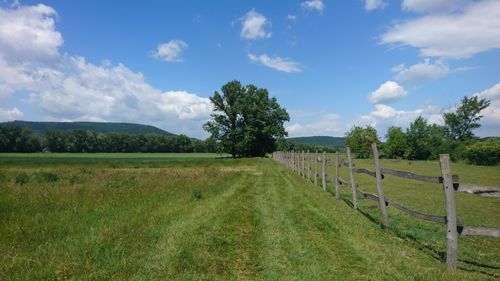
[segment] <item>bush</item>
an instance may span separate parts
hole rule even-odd
[[[482,165],[495,165],[500,163],[500,137],[495,139],[491,139],[486,141],[480,141],[466,147],[464,155],[466,160],[471,164]]]
[[[24,172],[17,172],[15,176],[15,180],[16,184],[24,185],[25,184],[29,182],[29,176]]]
[[[192,197],[195,199],[201,199],[202,197],[202,192],[198,190],[194,190],[192,193]]]
[[[35,179],[38,183],[47,182],[55,182],[59,180],[59,176],[56,174],[51,172],[41,171],[33,174]]]

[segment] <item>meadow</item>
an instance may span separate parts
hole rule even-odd
[[[459,267],[457,273],[446,273],[444,263],[444,225],[417,220],[389,207],[389,233],[381,229],[378,209],[375,201],[359,201],[360,211],[354,211],[350,206],[350,189],[342,188],[342,201],[313,185],[273,160],[264,158],[232,159],[213,154],[1,154],[0,159],[0,280],[497,280],[500,276],[500,239],[481,237],[459,237]],[[432,214],[444,214],[444,198],[441,186],[388,177],[383,180],[386,196],[413,209]],[[457,212],[467,225],[500,228],[500,199],[461,193],[456,193]],[[451,170],[464,182],[497,186],[500,181],[500,167],[481,167],[452,162]],[[439,175],[439,163],[430,161],[383,160],[381,166],[428,175]],[[356,174],[361,190],[375,193],[374,178]],[[374,166],[370,160],[354,160],[357,165],[369,168]],[[342,177],[348,179],[347,169],[342,168]],[[334,175],[333,168],[329,167],[328,174]]]

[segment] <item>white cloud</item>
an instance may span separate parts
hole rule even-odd
[[[23,114],[20,110],[16,108],[10,109],[6,109],[0,108],[0,121],[8,121],[19,120],[23,115]]]
[[[291,137],[308,136],[320,135],[343,136],[349,127],[348,123],[341,119],[339,115],[335,113],[325,113],[321,114],[316,114],[316,117],[314,121],[303,124],[296,122],[295,123],[286,125],[285,128]]]
[[[311,10],[315,10],[322,13],[325,8],[325,6],[322,0],[311,0],[309,1],[305,1],[301,3],[301,7],[304,9]]]
[[[0,55],[0,102],[20,93],[28,94],[29,99],[19,101],[24,103],[43,120],[69,121],[84,120],[144,123],[154,125],[175,133],[182,133],[197,137],[207,136],[202,129],[202,125],[208,118],[213,109],[210,100],[185,91],[163,91],[153,87],[145,81],[145,77],[139,72],[135,72],[122,64],[113,65],[110,61],[105,61],[100,65],[89,63],[84,58],[68,54],[61,55],[58,48],[62,43],[62,37],[56,30],[54,24],[55,11],[49,6],[18,7],[22,12],[15,10],[1,10],[2,15],[9,15],[9,21],[0,16]],[[19,119],[24,115],[19,108],[8,109],[0,108],[0,119],[6,120]],[[13,23],[26,23],[30,25],[20,25],[40,28],[15,34],[6,32]],[[56,42],[42,44],[32,33],[47,34]],[[27,46],[21,46],[28,54],[15,50],[16,42],[28,42]],[[29,44],[34,45],[36,50],[29,50]]]
[[[375,111],[372,111],[371,115],[375,117],[387,119],[385,118],[393,118],[399,116],[397,115],[403,112],[399,112],[393,108],[387,105],[383,104],[375,104]]]
[[[211,112],[212,106],[208,98],[203,98],[185,91],[161,91],[146,83],[143,75],[133,71],[121,64],[113,66],[99,66],[86,62],[84,58],[67,56],[62,59],[63,68],[38,68],[34,80],[37,91],[32,94],[31,103],[41,110],[46,118],[58,120],[87,120],[142,122],[154,124],[174,132],[181,132],[200,135],[201,124],[208,119]]]
[[[454,11],[460,8],[465,6],[467,2],[470,2],[470,0],[404,0],[402,4],[402,9],[408,11],[423,13],[434,13],[447,12]]]
[[[388,81],[380,85],[378,89],[371,93],[368,98],[371,103],[379,104],[380,103],[389,103],[397,101],[407,96],[408,94],[406,90],[396,82],[392,81]]]
[[[297,19],[297,17],[295,15],[289,14],[287,15],[287,19],[293,21]]]
[[[252,40],[270,38],[272,34],[271,32],[268,32],[264,29],[268,26],[270,26],[270,22],[266,18],[265,16],[259,13],[253,9],[250,11],[241,18],[242,24],[242,29],[240,34],[241,38],[247,39],[248,40]]]
[[[393,44],[399,46],[411,46],[419,49],[421,55],[425,57],[435,57],[466,58],[482,52],[500,48],[500,1],[496,0],[485,0],[476,2],[467,6],[461,11],[456,13],[442,14],[431,14],[393,25],[386,33],[381,36],[381,43],[388,44]]]
[[[170,41],[166,43],[160,44],[158,45],[156,50],[153,52],[153,56],[158,59],[169,62],[181,62],[183,61],[181,57],[180,58],[181,53],[189,46],[184,41],[175,39]]]
[[[395,79],[396,80],[401,83],[404,84],[429,81],[436,80],[446,76],[450,71],[449,67],[441,61],[436,61],[432,64],[429,59],[425,59],[423,63],[418,63],[408,67],[402,64],[393,68],[393,71],[396,72]]]
[[[404,129],[408,127],[417,117],[421,116],[427,119],[428,123],[442,125],[443,123],[442,114],[443,110],[441,107],[433,105],[428,105],[419,107],[413,110],[399,110],[387,105],[381,104],[376,104],[374,111],[367,115],[363,115],[358,118],[357,125],[370,125],[376,128],[380,136],[383,136],[389,127],[394,126],[402,127]]]
[[[480,98],[484,98],[491,101],[489,106],[480,113],[483,117],[480,122],[483,126],[477,130],[483,133],[482,135],[490,135],[500,136],[500,82],[490,88],[480,92],[474,94],[473,96],[477,96]]]
[[[58,49],[63,43],[63,39],[60,33],[55,30],[55,18],[58,14],[51,7],[41,4],[34,6],[21,7],[12,9],[2,9],[0,6],[0,49],[3,59],[10,62],[16,62],[28,60],[33,62],[46,61],[56,58],[58,55]]]
[[[440,107],[429,105],[412,110],[408,111],[402,110],[398,110],[390,106],[383,104],[375,104],[375,110],[370,113],[370,116],[379,119],[384,119],[388,120],[392,124],[396,126],[402,126],[406,127],[411,122],[419,116],[423,116],[424,118],[428,119],[430,123],[436,123],[441,124],[442,122],[441,114],[442,110]]]
[[[387,4],[384,0],[365,0],[365,7],[364,5],[365,10],[370,11],[377,10],[375,9],[380,9],[384,8]]]
[[[248,56],[252,62],[256,62],[271,68],[281,71],[289,73],[301,72],[302,70],[299,63],[292,61],[288,59],[284,59],[276,56],[277,57],[272,58],[265,54],[263,54],[259,56],[257,56],[253,54],[248,54]]]
[[[380,137],[383,137],[388,128],[392,126],[397,126],[406,129],[417,117],[421,116],[425,118],[429,124],[445,125],[441,114],[453,110],[453,108],[446,108],[431,104],[419,106],[414,109],[405,110],[397,109],[391,106],[384,104],[375,104],[374,109],[370,113],[362,115],[358,115],[347,118],[331,112],[316,112],[293,114],[298,120],[296,120],[285,127],[291,137],[300,136],[329,135],[336,136],[343,136],[353,125],[362,126],[370,125],[376,128]],[[500,83],[497,84],[488,89],[474,94],[474,95],[491,100],[491,105],[480,113],[484,116],[481,120],[481,127],[474,132],[481,136],[500,136]]]

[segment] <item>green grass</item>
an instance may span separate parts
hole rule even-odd
[[[499,278],[499,242],[491,238],[459,238],[459,269],[457,273],[446,273],[440,253],[444,250],[444,234],[442,226],[413,220],[397,211],[390,210],[391,231],[385,234],[379,226],[378,212],[373,202],[360,202],[360,212],[353,211],[346,202],[340,201],[292,173],[283,166],[269,159],[238,159],[140,156],[135,159],[104,158],[90,162],[84,157],[70,160],[72,155],[55,158],[44,155],[30,159],[16,155],[0,156],[0,280],[483,280]],[[386,187],[388,197],[422,211],[442,213],[442,191],[425,186],[408,190],[397,183]],[[458,214],[474,225],[500,227],[497,214],[500,207],[496,200],[464,194],[457,194],[458,205],[465,211]],[[484,183],[498,180],[498,171],[481,168],[470,172],[471,177],[483,172]],[[433,164],[416,162],[410,166],[431,170]],[[469,214],[469,207],[481,204],[474,214]],[[348,201],[350,197],[347,188],[342,197]],[[370,182],[359,175],[360,185]],[[452,166],[453,173],[459,173],[459,167]],[[393,164],[403,169],[399,163],[387,162]],[[424,194],[430,201],[421,199]],[[28,178],[16,182],[16,178]]]

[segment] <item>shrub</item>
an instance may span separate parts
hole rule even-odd
[[[500,138],[497,138],[489,140],[477,142],[466,147],[464,155],[466,160],[471,164],[482,165],[495,165],[500,163]]]
[[[34,173],[35,180],[39,183],[46,182],[55,182],[59,180],[59,176],[56,174],[51,172],[42,171]]]
[[[202,192],[198,190],[194,190],[192,193],[192,197],[195,199],[201,199],[202,197]]]
[[[24,172],[17,172],[15,176],[15,180],[16,184],[24,185],[25,184],[29,182],[29,176]]]

